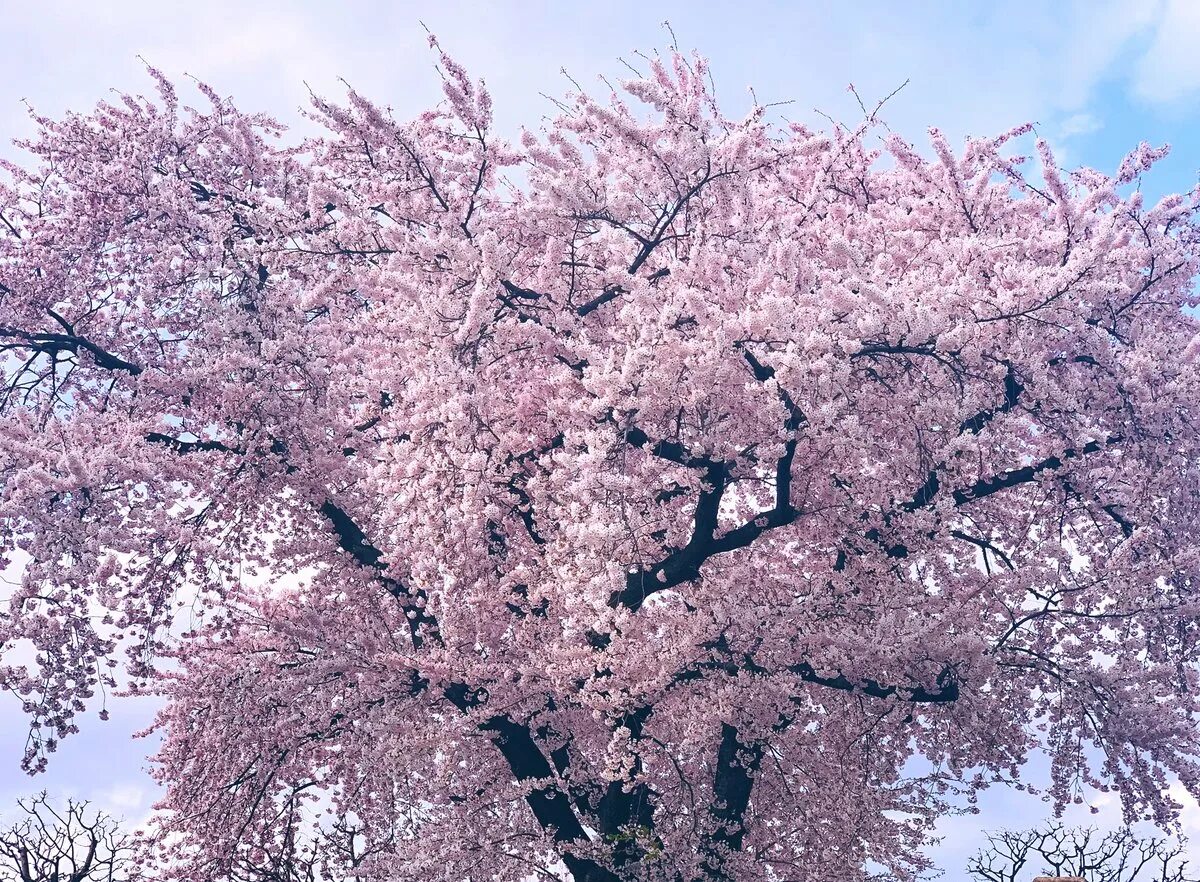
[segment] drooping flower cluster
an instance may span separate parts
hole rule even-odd
[[[1170,820],[1169,775],[1198,793],[1198,547],[1197,322],[1186,314],[1198,265],[1194,194],[1146,205],[1130,185],[1161,154],[1143,146],[1113,176],[1061,169],[1043,143],[1036,174],[1007,152],[1027,129],[953,148],[934,130],[932,157],[872,126],[823,132],[723,117],[713,100],[704,61],[673,55],[624,88],[634,100],[570,95],[558,119],[511,146],[492,134],[488,92],[443,54],[447,102],[406,124],[353,91],[346,106],[315,100],[327,137],[284,149],[275,124],[205,90],[209,108],[185,110],[161,75],[159,100],[133,99],[41,124],[31,163],[0,189],[1,523],[22,584],[0,619],[4,687],[22,698],[33,726],[26,764],[34,770],[121,666],[136,687],[163,691],[164,856],[185,879],[276,878],[286,864],[362,879],[855,879],[870,861],[905,879],[924,865],[919,849],[936,818],[992,782],[1015,780],[1035,745],[1052,752],[1050,792],[1059,804],[1116,787],[1130,816]]]

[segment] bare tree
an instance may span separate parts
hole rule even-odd
[[[126,882],[138,877],[128,838],[121,830],[118,821],[104,812],[90,809],[88,802],[67,800],[63,808],[57,810],[44,792],[31,798],[17,801],[23,817],[11,826],[0,831],[0,882]]]
[[[1078,877],[1088,882],[1200,882],[1200,877],[1189,872],[1184,842],[1155,837],[1141,838],[1127,828],[1102,834],[1093,829],[1071,829],[1055,823],[1045,827],[1019,831],[1006,831],[988,834],[988,845],[968,863],[968,874],[984,882],[1025,882],[1039,874],[1051,877]]]

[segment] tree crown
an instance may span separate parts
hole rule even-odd
[[[936,818],[993,781],[1013,781],[1036,744],[1052,754],[1050,793],[1060,806],[1092,789],[1118,788],[1129,816],[1169,822],[1168,775],[1197,792],[1197,369],[1195,193],[1147,205],[1131,186],[1161,152],[1142,145],[1111,175],[1062,169],[1040,141],[1034,173],[1008,151],[1029,127],[953,148],[933,129],[931,159],[875,123],[823,132],[721,115],[702,58],[660,57],[605,101],[573,93],[554,120],[511,145],[493,134],[489,93],[439,50],[447,101],[407,123],[351,90],[346,105],[313,99],[327,136],[280,147],[277,125],[201,87],[210,106],[186,110],[160,74],[157,100],[129,97],[42,126],[0,194],[1,521],[23,581],[0,624],[3,646],[35,649],[28,663],[12,656],[0,681],[21,697],[34,725],[25,764],[35,770],[122,664],[135,688],[161,690],[167,843],[196,879],[309,849],[357,876],[631,879],[852,878],[868,860],[905,879],[927,865],[919,850]]]

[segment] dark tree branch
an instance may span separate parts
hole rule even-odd
[[[1004,400],[998,407],[981,411],[960,424],[959,430],[961,434],[979,434],[987,424],[991,422],[998,414],[1008,413],[1016,407],[1025,387],[1018,379],[1011,362],[1005,361],[1006,373],[1004,379]]]
[[[635,275],[655,250],[665,241],[682,237],[683,234],[668,235],[668,231],[674,223],[679,214],[696,195],[711,181],[737,173],[731,169],[714,174],[711,165],[707,165],[698,181],[679,197],[673,206],[665,206],[652,228],[648,236],[643,236],[626,224],[616,220],[605,212],[593,212],[576,219],[602,221],[628,233],[638,242],[639,248],[627,271],[628,275]],[[611,285],[599,295],[576,309],[577,316],[583,317],[619,296],[629,291],[621,286]],[[650,280],[652,284],[671,273],[669,269],[661,268],[651,275]]]
[[[219,441],[207,441],[203,440],[185,441],[159,432],[151,432],[146,435],[146,440],[152,443],[168,446],[177,453],[186,455],[198,452],[221,452],[242,455],[246,454],[243,449],[231,447]]]
[[[1043,472],[1061,469],[1066,462],[1088,454],[1096,453],[1108,446],[1122,441],[1122,436],[1111,436],[1103,441],[1096,440],[1087,443],[1080,448],[1068,448],[1060,455],[1048,457],[1034,464],[1000,473],[990,478],[980,480],[966,488],[955,490],[953,496],[956,506],[961,506],[987,497],[1007,489],[1035,481]]]
[[[639,781],[631,786],[625,780],[609,782],[594,812],[599,831],[613,847],[613,862],[618,869],[638,862],[645,857],[645,840],[649,837],[653,827],[654,794],[647,782]],[[651,705],[644,705],[625,715],[620,722],[630,730],[631,741],[639,741],[643,736],[644,725],[652,710]],[[636,776],[642,772],[641,760],[636,755],[632,775]]]
[[[701,838],[702,869],[706,878],[715,882],[729,882],[732,878],[727,868],[728,857],[741,851],[747,830],[745,816],[749,804],[755,776],[759,769],[764,752],[764,746],[760,741],[742,742],[736,728],[728,723],[722,723],[714,774],[713,801],[709,810],[715,827]]]
[[[628,293],[628,289],[617,285],[610,285],[599,295],[580,306],[576,310],[576,314],[581,317],[585,316],[624,293]]]
[[[1004,564],[1007,569],[1014,571],[1015,567],[1008,555],[989,540],[974,536],[957,529],[950,531],[950,535],[956,538],[970,543],[981,549],[985,566],[990,574],[990,567],[987,556],[989,552]]]
[[[858,692],[876,698],[890,698],[894,696],[908,702],[934,704],[955,702],[960,696],[960,688],[950,668],[944,669],[937,679],[938,689],[931,690],[918,686],[883,685],[873,680],[855,682],[841,675],[834,677],[820,677],[809,663],[802,662],[787,669],[806,682],[843,691]]]
[[[626,431],[626,440],[635,447],[646,448],[656,456],[688,467],[705,469],[703,488],[697,501],[693,532],[688,544],[655,563],[628,574],[625,587],[609,596],[609,607],[623,606],[636,612],[650,595],[697,579],[704,562],[716,555],[748,547],[764,532],[794,522],[801,513],[791,505],[791,472],[798,441],[797,433],[806,417],[786,391],[780,388],[779,394],[788,414],[783,426],[787,436],[783,453],[775,465],[775,505],[726,533],[716,536],[719,507],[733,463],[693,455],[678,443],[661,441],[651,445],[647,435],[637,428]],[[753,354],[743,348],[743,355],[757,380],[764,382],[774,376],[774,369],[761,363]]]
[[[884,355],[923,355],[938,358],[939,353],[932,343],[917,345],[880,343],[874,344],[865,344],[858,350],[849,354],[851,359]]]
[[[1125,538],[1130,538],[1134,531],[1134,527],[1133,523],[1129,521],[1119,512],[1118,507],[1114,504],[1106,504],[1101,507],[1118,525],[1122,533]]]
[[[987,833],[987,845],[968,862],[967,871],[974,878],[988,882],[1022,882],[1040,872],[1055,877],[1078,877],[1090,882],[1200,882],[1200,877],[1190,871],[1185,844],[1157,837],[1138,837],[1127,827],[1103,833],[1090,828],[1067,828],[1057,821],[1043,828]]]
[[[363,530],[344,509],[327,499],[318,509],[330,524],[340,547],[362,567],[376,571],[378,579],[402,604],[415,648],[421,646],[427,633],[441,642],[436,619],[426,611],[427,597],[423,591],[413,592],[399,581],[387,575],[382,551],[370,541]],[[492,715],[478,727],[489,735],[519,781],[552,779],[552,770],[527,727],[517,723],[507,715]],[[540,825],[559,843],[586,842],[587,837],[566,796],[556,784],[549,783],[532,790],[526,799]],[[597,863],[564,850],[561,856],[577,881],[584,882],[618,882],[617,877]],[[443,690],[445,698],[464,713],[486,702],[486,691],[453,682]],[[153,432],[146,440],[168,445],[182,454],[206,451],[240,452],[219,442],[188,442]],[[414,694],[423,691],[430,685],[419,677],[414,683]],[[614,806],[612,812],[619,815],[620,809]]]
[[[28,882],[115,882],[137,878],[137,871],[128,839],[120,832],[117,821],[105,813],[89,810],[87,802],[67,801],[64,807],[55,809],[44,792],[30,799],[16,801],[20,814],[14,824],[0,832],[0,878]]]
[[[73,333],[32,333],[5,326],[0,326],[0,338],[8,338],[20,341],[17,345],[24,348],[51,355],[64,351],[76,355],[82,350],[89,354],[97,366],[110,370],[124,371],[134,376],[141,374],[145,370],[142,366],[126,360],[102,348],[86,338]]]
[[[630,275],[635,274],[658,246],[667,238],[666,234],[681,211],[710,181],[736,173],[732,169],[713,174],[710,162],[706,164],[705,168],[698,181],[678,198],[674,206],[664,212],[661,218],[655,225],[649,237],[641,240],[641,247],[627,271]]]
[[[362,567],[376,571],[378,580],[394,597],[401,601],[401,606],[409,625],[412,641],[415,648],[422,647],[427,634],[440,644],[441,638],[436,618],[427,611],[428,595],[423,589],[412,589],[393,577],[386,575],[386,566],[382,561],[383,553],[368,540],[364,532],[345,510],[327,499],[320,508],[320,512],[329,522],[341,548],[347,552]]]
[[[536,301],[546,296],[538,292],[520,287],[506,279],[502,279],[501,284],[504,288],[510,297],[525,300]]]
[[[1068,461],[1100,451],[1107,446],[1122,441],[1122,436],[1111,436],[1103,442],[1093,441],[1078,449],[1068,448],[1059,455],[1048,457],[1028,466],[999,473],[988,478],[980,479],[969,486],[952,491],[954,506],[960,507],[1009,489],[1036,481],[1042,473],[1059,470]],[[883,514],[883,524],[890,525],[901,512],[909,513],[931,505],[942,489],[938,468],[931,470],[924,484],[907,500],[894,509]],[[889,557],[906,558],[910,550],[903,543],[888,543],[879,527],[873,527],[864,533],[865,538],[881,547]],[[839,551],[834,571],[843,571],[849,559],[843,551]],[[979,540],[953,530],[951,535],[982,547]],[[1012,563],[989,543],[986,550],[994,551],[1011,570]],[[1121,525],[1122,521],[1105,506],[1105,510]],[[1122,527],[1123,532],[1128,526],[1130,536],[1133,527],[1126,522]]]
[[[966,487],[953,490],[952,495],[956,506],[962,506],[1010,488],[1033,482],[1044,472],[1058,470],[1068,461],[1084,455],[1095,453],[1107,446],[1122,441],[1122,436],[1111,436],[1104,441],[1092,441],[1079,448],[1068,448],[1059,455],[1051,456],[1030,465],[996,474],[988,478],[981,479]],[[929,474],[924,484],[914,493],[913,497],[900,504],[900,511],[911,512],[930,505],[941,490],[941,483],[938,473],[935,468]],[[896,513],[889,513],[884,516],[885,522],[890,522]]]
[[[517,782],[539,781],[530,791],[525,799],[539,824],[560,847],[559,855],[577,882],[619,882],[619,878],[600,864],[572,853],[572,846],[586,844],[589,840],[583,827],[571,806],[571,800],[555,780],[554,771],[534,739],[528,726],[519,723],[506,713],[487,717],[478,727],[486,733],[504,758]],[[454,685],[444,691],[449,701],[465,713],[480,705],[486,697],[461,685]]]
[[[651,443],[649,436],[638,427],[631,427],[625,431],[625,441],[634,447],[644,450],[654,456],[689,468],[710,470],[723,467],[727,463],[705,456],[698,456],[691,453],[680,443],[663,440]]]
[[[842,675],[829,677],[819,675],[809,662],[803,661],[785,668],[803,682],[841,691],[855,692],[876,698],[886,699],[894,696],[905,702],[934,704],[955,702],[960,696],[960,688],[952,668],[947,666],[938,674],[936,690],[913,685],[884,685],[875,680],[853,681]],[[723,638],[707,646],[718,653],[717,657],[685,667],[672,677],[671,685],[695,681],[712,671],[718,671],[732,677],[744,671],[767,676],[769,671],[761,666],[747,653],[735,659]]]
[[[330,525],[340,547],[350,555],[360,566],[374,571],[377,579],[393,597],[399,600],[409,626],[414,647],[420,648],[428,636],[441,642],[437,619],[427,610],[428,594],[422,589],[413,590],[394,577],[387,575],[382,551],[369,541],[365,533],[346,511],[331,500],[327,500],[318,508]],[[245,450],[232,447],[220,441],[185,441],[159,432],[152,432],[145,435],[148,442],[167,446],[182,455],[204,452],[219,452],[245,455]],[[277,441],[270,450],[277,453],[287,449]]]

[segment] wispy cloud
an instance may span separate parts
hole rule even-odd
[[[1200,89],[1200,53],[1196,50],[1200,42],[1200,4],[1192,0],[1169,0],[1162,6],[1153,31],[1153,38],[1133,67],[1132,92],[1140,99],[1157,105],[1170,105],[1196,96]]]

